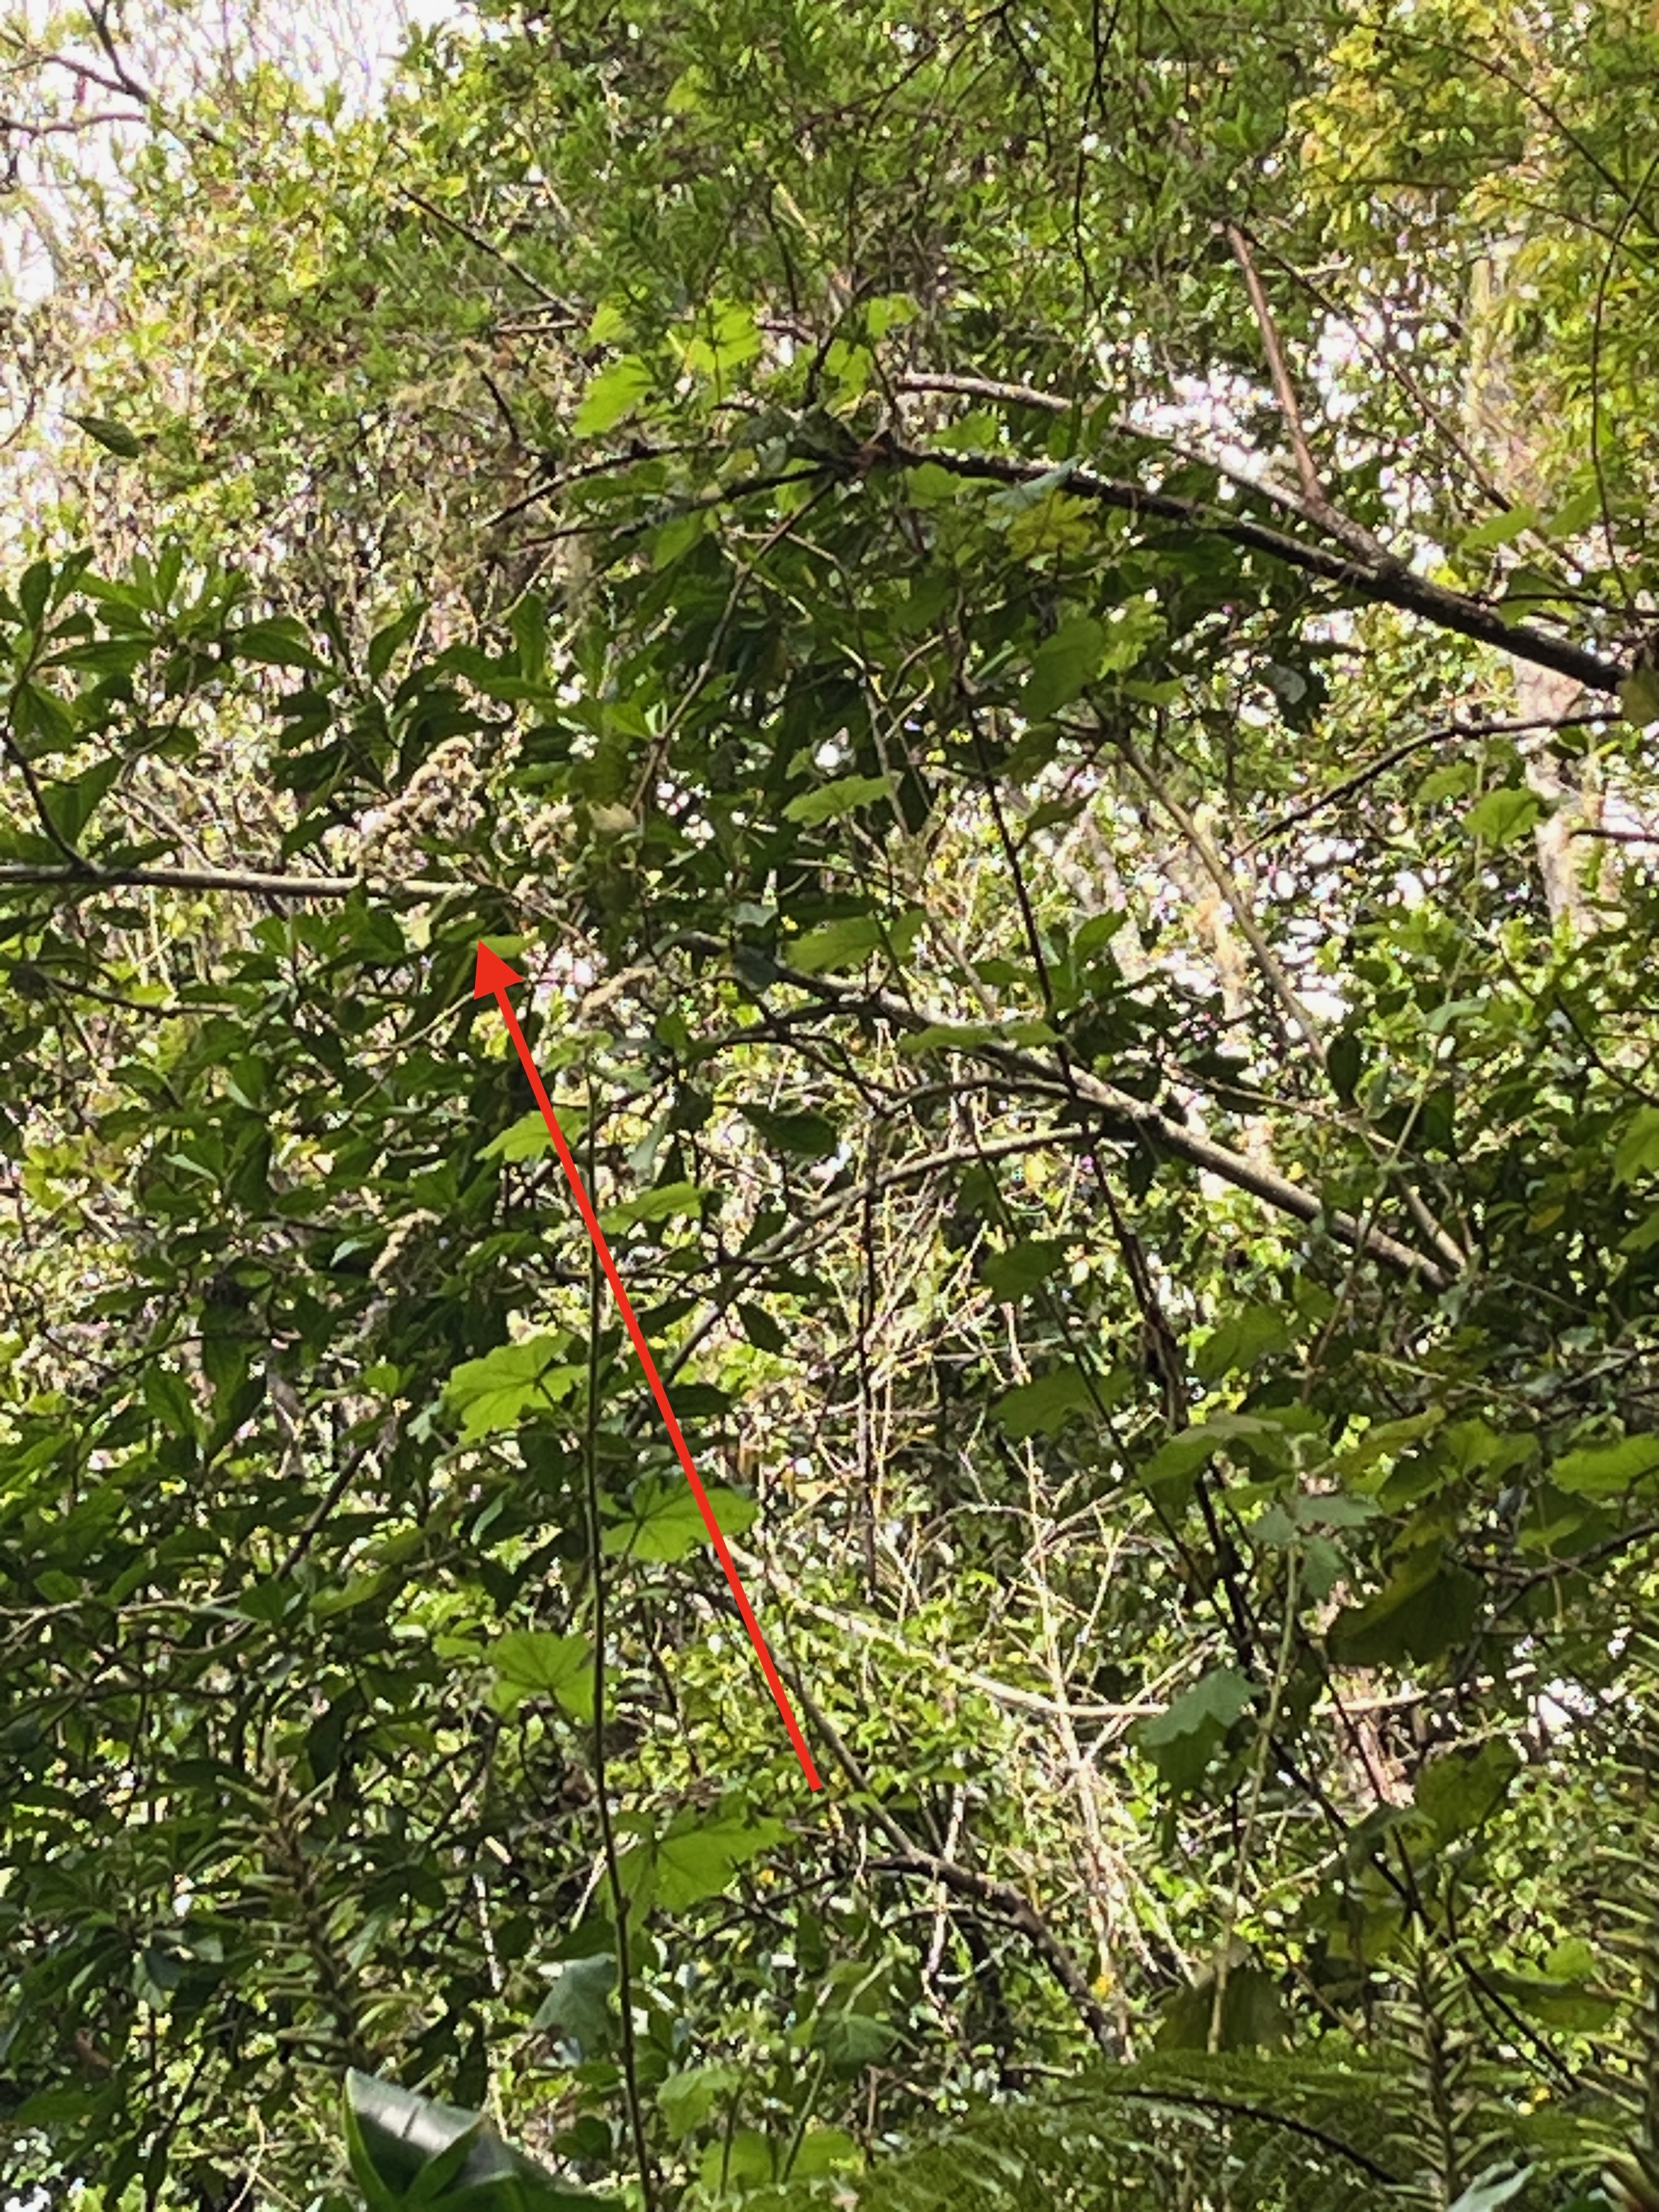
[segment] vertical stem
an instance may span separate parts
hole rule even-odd
[[[787,2181],[802,2144],[828,2063],[823,2051],[817,2051],[811,2063],[799,2111],[796,2117],[778,2178],[780,2181]]]
[[[1206,2048],[1211,2055],[1220,2050],[1231,1955],[1267,1774],[1274,1747],[1283,1695],[1289,1680],[1294,1651],[1299,1594],[1299,1555],[1293,1549],[1287,1555],[1285,1610],[1279,1654],[1271,1682],[1268,1704],[1262,1718],[1255,1753],[1249,1798],[1238,1838],[1231,1882],[1217,1952],[1213,1996]]]
[[[615,1934],[623,2085],[645,2212],[656,2212],[656,2179],[648,2147],[639,2081],[633,2018],[633,1983],[628,1923],[629,1901],[622,1880],[608,1792],[605,1742],[606,1604],[598,1462],[599,1331],[603,1299],[603,1279],[598,1247],[590,1240],[587,1388],[584,1433],[587,1547],[592,1595],[593,1668],[592,1760],[595,1793]],[[587,1185],[594,1193],[597,1105],[591,1070],[587,1078]]]
[[[861,1216],[862,1261],[860,1279],[857,1350],[858,1389],[857,1434],[860,1504],[866,1601],[874,1604],[877,1592],[877,1525],[879,1510],[877,1491],[878,1480],[873,1443],[873,1413],[869,1350],[875,1315],[876,1295],[874,1276],[873,1200],[876,1136],[873,1132],[866,1140],[866,1176]]]

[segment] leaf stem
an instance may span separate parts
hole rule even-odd
[[[594,1788],[615,1934],[623,2087],[645,2212],[656,2212],[656,2179],[647,2136],[634,2034],[632,1969],[628,1925],[629,1901],[623,1881],[609,1796],[605,1741],[606,1603],[598,1465],[599,1341],[604,1288],[599,1252],[590,1238],[589,1290],[587,1319],[587,1389],[583,1444],[589,1567],[592,1585],[593,1631],[592,1677],[593,1689],[592,1755]],[[595,1136],[598,1117],[591,1067],[587,1074],[587,1186],[595,1192]]]

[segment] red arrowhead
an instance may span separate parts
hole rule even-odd
[[[567,1178],[599,1264],[611,1290],[709,1537],[718,1554],[732,1594],[767,1682],[787,1728],[809,1788],[816,1791],[823,1785],[746,1594],[656,1365],[528,1045],[506,995],[507,989],[523,980],[482,940],[478,940],[474,996],[495,995]]]
[[[475,981],[474,997],[495,994],[523,980],[481,939],[478,943]]]

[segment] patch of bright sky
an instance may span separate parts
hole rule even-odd
[[[194,89],[261,63],[280,69],[308,94],[338,86],[346,117],[371,112],[384,100],[397,76],[400,56],[411,33],[455,20],[464,13],[464,0],[225,0],[217,6],[143,2],[119,15],[118,52],[131,76],[154,91],[163,106],[186,103]],[[119,155],[145,128],[136,103],[107,88],[111,66],[88,31],[79,36],[49,0],[19,0],[3,20],[26,52],[56,57],[31,80],[23,70],[13,77],[9,95],[30,124],[47,125],[45,136],[10,135],[9,150],[17,161],[16,183],[0,200],[0,300],[24,308],[48,296],[53,286],[52,232],[61,228],[66,185],[86,179],[119,192]],[[94,116],[109,118],[74,129],[76,119]],[[76,76],[75,62],[83,61],[91,75]]]

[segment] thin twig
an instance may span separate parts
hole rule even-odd
[[[1242,270],[1267,356],[1273,383],[1291,442],[1305,503],[1310,514],[1338,539],[1366,560],[1385,562],[1393,558],[1370,532],[1339,511],[1328,496],[1314,460],[1275,322],[1243,233],[1231,222],[1224,227],[1227,240]]]
[[[1324,313],[1344,325],[1357,343],[1410,400],[1467,471],[1481,495],[1499,512],[1510,512],[1513,504],[1490,478],[1468,446],[1434,405],[1392,352],[1377,345],[1354,315],[1314,280],[1258,239],[1249,238],[1255,250],[1302,288]]]
[[[860,1765],[796,1669],[791,1667],[794,1692],[863,1802],[872,1820],[895,1847],[893,1858],[872,1862],[873,1870],[921,1876],[991,1908],[1027,1938],[1058,1981],[1102,2051],[1110,2058],[1121,2055],[1115,2026],[1097,2000],[1077,1958],[1021,1891],[918,1845],[879,1801]]]
[[[400,197],[501,264],[538,295],[547,307],[562,311],[570,327],[575,327],[581,319],[573,307],[544,285],[512,255],[478,230],[406,185],[397,187]]]
[[[86,860],[58,828],[46,802],[45,795],[32,763],[13,732],[9,714],[0,723],[0,745],[20,772],[36,816],[46,837],[65,857],[71,869],[94,878],[100,873],[94,864]]]
[[[586,1405],[583,1443],[588,1555],[593,1629],[592,1680],[592,1753],[594,1791],[615,1932],[623,2088],[646,2212],[653,2212],[657,2199],[656,2177],[647,2135],[634,2032],[631,1960],[628,1925],[629,1901],[623,1880],[609,1799],[605,1741],[606,1601],[598,1461],[599,1335],[605,1285],[598,1245],[590,1239]],[[592,1069],[588,1069],[587,1183],[596,1193],[595,1133],[598,1118]]]
[[[1188,810],[1173,794],[1126,734],[1117,740],[1123,758],[1182,832],[1231,910],[1254,956],[1261,975],[1304,1038],[1322,1076],[1328,1076],[1328,1053],[1322,1028],[1298,994],[1255,918],[1253,905],[1236,876]],[[1400,1164],[1398,1139],[1391,1144],[1379,1136],[1363,1118],[1358,1116],[1362,1139],[1387,1174],[1392,1175],[1415,1224],[1445,1265],[1458,1273],[1468,1265],[1468,1255],[1437,1219]]]
[[[356,891],[380,889],[433,897],[444,896],[471,888],[466,884],[416,879],[399,880],[379,885],[366,877],[296,877],[228,868],[101,867],[76,856],[73,866],[0,863],[0,884],[42,888],[56,885],[72,895],[121,886],[220,890],[274,897],[313,898],[348,897]]]
[[[1443,742],[1603,724],[1608,718],[1605,713],[1576,713],[1563,716],[1489,721],[1478,724],[1450,724],[1429,731],[1392,748],[1370,763],[1279,817],[1274,823],[1237,848],[1237,858],[1245,858],[1306,820],[1351,796],[1418,751]]]
[[[109,8],[107,0],[88,0],[87,14],[95,36],[114,73],[115,88],[147,108],[154,105],[154,95],[127,68],[108,26]]]
[[[702,449],[686,442],[658,446],[636,439],[622,453],[600,456],[547,476],[486,518],[482,526],[485,531],[495,529],[544,500],[551,499],[568,486],[629,467],[640,461],[681,456]]]
[[[1659,836],[1650,832],[1620,829],[1599,825],[1581,824],[1574,828],[1570,833],[1572,837],[1587,837],[1633,846],[1648,846],[1659,845]]]
[[[1321,1222],[1336,1242],[1363,1251],[1440,1291],[1452,1279],[1433,1259],[1343,1211],[1328,1209],[1321,1195],[1228,1149],[1093,1073],[1074,1066],[1072,1078],[1080,1093],[1122,1131],[1122,1140],[1136,1139],[1257,1198],[1273,1210],[1305,1223]],[[874,1017],[908,1034],[953,1026],[945,1016],[859,983],[843,983],[779,965],[776,981],[826,1002]],[[948,1047],[1027,1080],[1051,1080],[1054,1071],[1031,1051],[974,1037],[970,1030],[961,1044]],[[686,948],[729,955],[726,941],[702,932],[685,932],[679,940]]]
[[[986,400],[995,404],[1024,406],[1061,417],[1078,414],[1086,420],[1101,402],[1076,400],[1024,384],[967,374],[912,372],[892,377],[890,389],[901,395],[933,392]],[[1304,520],[1313,521],[1319,518],[1287,489],[1259,474],[1231,465],[1164,433],[1118,416],[1107,426],[1113,435],[1159,447],[1183,464],[1210,469],[1247,490],[1264,497]]]

